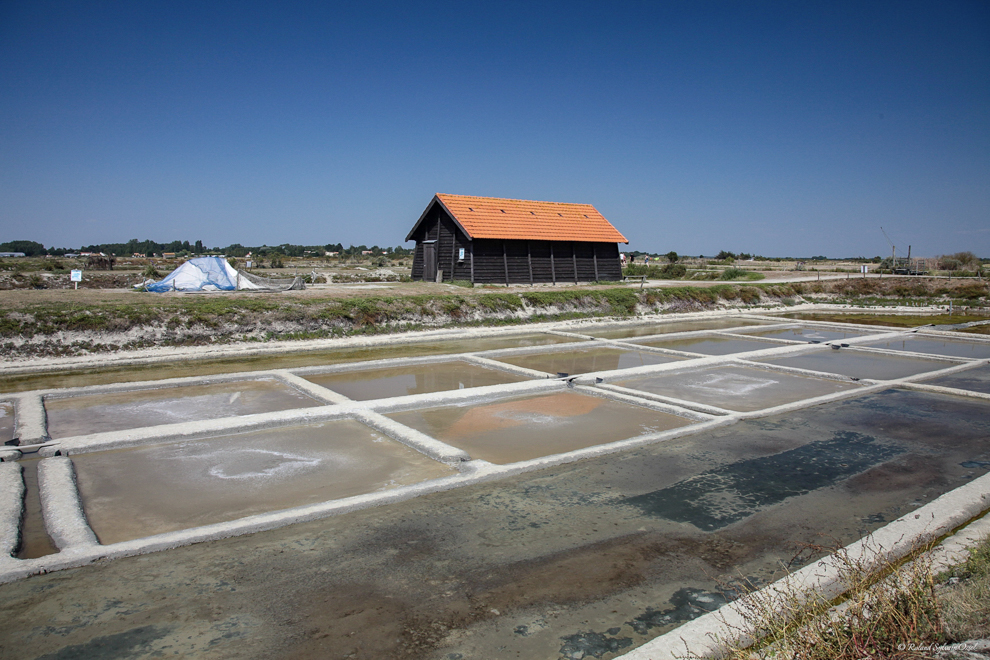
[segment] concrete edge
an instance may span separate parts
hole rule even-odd
[[[14,403],[14,413],[15,425],[13,440],[19,445],[38,444],[46,442],[50,439],[47,428],[47,416],[41,395],[33,393],[22,393]]]
[[[718,416],[735,415],[736,411],[666,396],[613,384],[603,383],[594,386],[603,391],[610,391],[629,396],[659,402],[682,409],[705,413],[709,418]]]
[[[373,411],[364,410],[355,413],[354,418],[364,424],[383,433],[389,437],[416,450],[437,461],[452,465],[471,460],[471,456],[465,451],[452,446]]]
[[[1,462],[0,467],[0,556],[10,556],[17,549],[20,539],[20,524],[24,502],[25,488],[22,465],[16,462]]]
[[[33,559],[3,561],[0,555],[0,584],[22,579],[35,574],[82,566],[100,559],[111,559],[150,553],[198,543],[274,529],[372,507],[408,500],[422,495],[495,480],[537,470],[576,462],[583,459],[606,455],[685,436],[700,430],[725,425],[729,421],[720,419],[633,438],[502,466],[482,460],[473,460],[461,464],[464,468],[460,474],[356,496],[241,518],[236,520],[167,533],[104,546],[98,544],[68,543],[66,549],[55,554]],[[39,465],[39,482],[41,482],[41,468],[45,461],[61,461],[61,480],[71,479],[70,483],[62,483],[63,490],[69,490],[71,496],[66,498],[78,506],[78,493],[70,460],[63,457],[45,459]],[[92,534],[81,509],[71,513],[67,531],[76,530]],[[43,501],[47,526],[49,518]],[[55,532],[49,527],[49,534],[54,537]]]
[[[554,375],[534,369],[530,369],[480,356],[471,354],[464,354],[462,361],[485,368],[532,379],[537,379],[546,378]]]
[[[352,399],[317,384],[287,370],[276,370],[272,372],[275,377],[287,385],[304,394],[326,405],[343,404],[353,403]]]
[[[577,385],[573,388],[580,393],[610,400],[620,403],[631,405],[682,418],[692,421],[708,421],[721,416],[691,409],[671,403],[655,400],[622,391],[616,391],[615,386],[600,387],[592,385]]]
[[[49,535],[61,553],[78,553],[98,545],[97,537],[89,525],[82,506],[78,491],[74,467],[69,457],[61,456],[43,459],[38,465],[38,481],[44,522]]]
[[[944,536],[990,509],[990,473],[945,494],[843,549],[849,558],[868,567],[876,567],[902,559],[931,541]],[[729,643],[752,643],[756,638],[744,612],[748,598],[744,597],[687,623],[619,657],[623,660],[672,660],[688,655],[701,658],[722,658]],[[755,597],[783,603],[793,596],[814,592],[829,600],[840,596],[847,588],[842,579],[843,562],[833,554],[803,568],[760,590]]]

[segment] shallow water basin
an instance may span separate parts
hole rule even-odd
[[[19,392],[39,389],[77,387],[112,383],[148,380],[150,371],[158,378],[173,378],[338,364],[380,359],[439,355],[565,343],[582,341],[576,338],[542,333],[532,333],[506,337],[485,337],[473,339],[434,339],[430,341],[402,343],[366,347],[344,348],[325,351],[303,351],[238,357],[214,360],[179,360],[158,364],[133,365],[103,369],[88,369],[57,373],[35,374],[16,374],[0,378],[0,392]]]
[[[10,403],[0,403],[0,444],[6,443],[12,439],[15,428],[14,423],[14,406]]]
[[[615,339],[694,331],[733,328],[747,326],[764,325],[766,322],[750,319],[726,318],[722,319],[676,322],[641,325],[611,329],[593,330],[577,329],[573,332],[601,338]]]
[[[867,344],[868,347],[929,354],[976,359],[990,358],[990,342],[973,342],[912,336]]]
[[[106,544],[241,518],[246,516],[384,490],[454,474],[453,470],[354,420],[337,421],[223,436],[209,439],[72,456],[85,513],[101,543]]]
[[[499,464],[507,464],[603,444],[687,425],[692,420],[572,391],[534,397],[508,399],[482,405],[441,407],[390,414],[392,419],[466,451],[473,457]]]
[[[843,331],[803,326],[799,327],[746,333],[749,335],[754,336],[813,342],[822,342],[838,340],[868,335],[876,333],[868,331]]]
[[[415,365],[404,367],[312,375],[305,377],[310,381],[355,400],[366,400],[519,382],[527,379],[523,377],[461,361]]]
[[[941,377],[926,381],[924,383],[938,386],[954,388],[990,394],[990,366],[982,366],[951,375]]]
[[[754,339],[740,339],[724,337],[697,337],[681,340],[663,340],[642,342],[643,345],[674,350],[711,355],[723,355],[781,347],[785,344]]]
[[[848,376],[859,379],[892,380],[952,366],[951,363],[920,358],[892,356],[867,353],[849,349],[829,350],[791,357],[756,360],[764,363]]]
[[[324,405],[275,379],[259,379],[206,385],[175,387],[129,392],[93,394],[44,401],[49,422],[49,434],[56,438],[190,421],[194,421]]]
[[[495,358],[499,361],[551,374],[564,373],[569,375],[629,368],[638,366],[662,364],[677,361],[682,358],[629,349],[607,348],[591,348],[583,350],[541,353]]]
[[[20,559],[29,559],[54,554],[57,550],[47,533],[44,522],[38,485],[37,468],[40,459],[34,458],[17,461],[22,467],[22,475],[25,487],[24,506],[22,512],[20,531],[21,536],[20,543],[16,556]]]
[[[733,366],[725,366],[693,371],[620,381],[614,384],[629,388],[741,412],[758,410],[854,388],[859,386],[850,383],[778,373],[764,369]]]

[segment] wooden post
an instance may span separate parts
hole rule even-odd
[[[471,283],[473,284],[475,283],[474,260],[474,245],[473,240],[469,240],[470,252],[470,267]]]
[[[571,243],[572,251],[572,259],[574,271],[574,283],[578,285],[578,273],[576,255],[576,243],[572,241]]]
[[[550,262],[551,266],[552,282],[555,287],[555,283],[556,285],[555,264],[554,259],[553,240],[550,243]]]
[[[505,284],[508,288],[509,284],[509,275],[507,261],[507,254],[505,241],[503,238],[502,242],[503,252],[503,258],[505,278]]]
[[[593,257],[595,277],[596,282],[599,281],[599,275],[597,259],[597,243],[593,243]]]
[[[457,247],[456,228],[452,233],[452,255],[451,267],[450,271],[451,277],[450,278],[453,283],[454,280],[454,275],[456,266],[457,252],[458,248]]]
[[[527,255],[529,272],[529,276],[531,287],[534,283],[533,270],[532,266],[531,249],[530,241],[527,241]]]

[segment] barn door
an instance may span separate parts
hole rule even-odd
[[[437,272],[437,264],[436,241],[424,241],[423,246],[424,268],[423,281],[431,282],[435,281]]]

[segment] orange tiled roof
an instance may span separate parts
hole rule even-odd
[[[617,242],[628,243],[627,239],[590,204],[559,203],[444,194],[435,195],[471,238],[571,241],[584,242]]]

